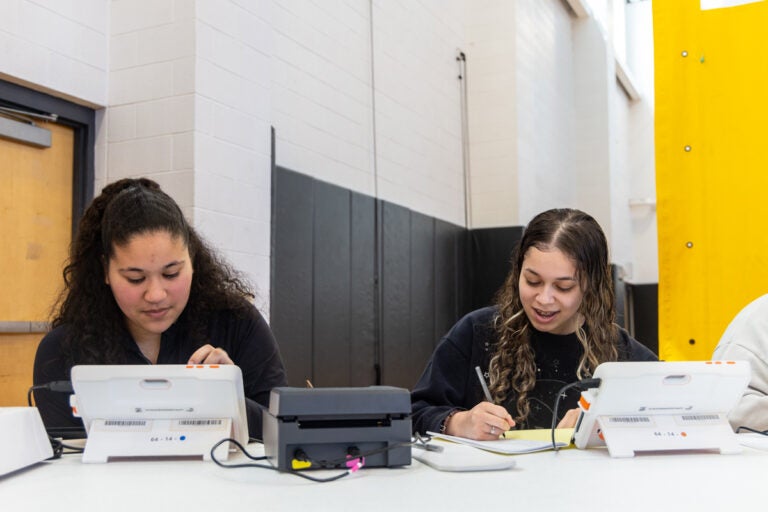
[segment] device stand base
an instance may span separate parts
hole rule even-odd
[[[94,420],[90,426],[82,460],[87,463],[104,462],[137,458],[199,458],[203,460],[210,460],[210,451],[216,443],[231,436],[231,418],[220,419],[184,419],[178,420],[156,419]],[[217,459],[226,461],[230,443],[222,443],[214,453]]]
[[[722,454],[741,453],[741,448],[725,416],[721,414],[696,414],[692,415],[605,416],[599,416],[597,420],[600,430],[599,436],[604,440],[611,457],[632,457],[638,452],[691,451],[717,451]]]

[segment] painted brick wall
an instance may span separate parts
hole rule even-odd
[[[574,61],[572,19],[561,1],[524,0],[515,3],[517,11],[515,27],[517,48],[515,66],[518,87],[517,92],[518,111],[519,221],[524,224],[540,211],[557,206],[575,206],[573,157],[575,146],[573,138],[575,129],[574,108],[575,66]]]
[[[140,0],[135,2],[119,0],[110,3],[110,59],[108,108],[105,114],[106,162],[104,168],[97,167],[96,186],[97,193],[105,184],[125,177],[146,176],[155,179],[176,199],[189,215],[193,200],[193,167],[192,150],[194,123],[194,47],[195,25],[193,3],[168,0]]]
[[[0,4],[0,78],[23,84],[33,84],[36,89],[92,106],[102,106],[107,103],[109,7],[107,0],[84,0],[76,2],[17,0],[3,0]]]
[[[257,303],[264,312],[268,312],[270,257],[271,166],[270,146],[272,110],[272,67],[273,39],[271,2],[196,0],[196,28],[194,178],[194,221],[203,234],[216,245],[234,266],[248,275],[257,287]]]
[[[372,151],[372,112],[370,46],[370,22],[368,1],[316,2],[302,0],[293,2],[275,2],[272,20],[274,32],[273,117],[277,140],[276,156],[278,164],[331,183],[340,184],[352,190],[373,196],[374,189]]]
[[[471,226],[482,228],[515,225],[520,223],[518,209],[518,151],[517,94],[515,65],[516,51],[515,19],[514,3],[495,0],[481,0],[466,11],[467,21],[466,38],[469,131],[470,135],[471,201]]]
[[[459,1],[422,0],[418,1],[374,1],[373,17],[376,124],[377,172],[378,197],[422,213],[460,225],[464,225],[464,194],[461,137],[461,102],[458,75],[457,50],[463,46],[463,3]]]

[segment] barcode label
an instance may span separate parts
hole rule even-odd
[[[222,419],[182,419],[184,420],[179,420],[178,424],[184,426],[218,426],[223,424]]]
[[[650,418],[646,417],[634,416],[627,416],[625,417],[609,417],[609,423],[650,423]]]
[[[143,427],[147,424],[146,420],[104,420],[104,426],[117,427]]]
[[[685,415],[681,416],[682,420],[687,421],[709,421],[718,420],[720,416],[713,414],[703,414],[701,415]]]

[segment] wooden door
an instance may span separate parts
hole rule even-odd
[[[27,391],[32,384],[32,369],[36,348],[45,331],[45,325],[50,319],[52,306],[63,284],[62,271],[71,238],[71,233],[74,133],[71,128],[51,123],[37,123],[42,127],[52,131],[52,147],[43,149],[0,138],[0,406],[26,405]]]

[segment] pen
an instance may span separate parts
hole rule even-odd
[[[491,403],[494,403],[493,399],[483,376],[480,366],[475,367],[476,372],[484,393],[486,400]]]

